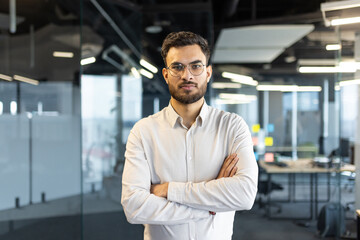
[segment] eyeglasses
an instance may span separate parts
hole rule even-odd
[[[188,68],[190,72],[193,76],[198,76],[203,73],[205,66],[205,65],[200,62],[195,62],[197,63],[191,63],[187,65],[186,65],[179,63],[174,63],[170,65],[170,66],[165,69],[167,69],[169,70],[171,75],[175,77],[181,77],[183,74],[185,70],[185,68]]]

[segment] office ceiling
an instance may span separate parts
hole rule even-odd
[[[81,9],[79,1],[67,0],[17,0],[17,32],[11,36],[20,38],[29,34],[29,26],[33,25],[36,32],[52,31],[51,40],[68,47],[73,50],[80,46],[75,43],[81,38],[76,27],[79,23],[81,13],[83,17],[84,31],[82,37],[83,55],[94,55],[98,58],[96,63],[84,67],[84,73],[94,74],[115,73],[121,71],[127,71],[143,57],[161,69],[163,64],[160,54],[160,47],[165,36],[172,31],[189,30],[200,34],[208,40],[214,51],[212,62],[216,73],[225,70],[249,74],[261,82],[281,78],[285,81],[318,81],[320,75],[300,75],[297,70],[299,59],[336,59],[336,51],[326,51],[324,45],[337,42],[340,35],[343,46],[342,57],[353,57],[354,41],[355,35],[352,29],[343,30],[338,36],[334,28],[324,26],[319,6],[325,0],[314,0],[310,1],[294,0],[178,0],[170,1],[158,0],[84,0]],[[144,91],[150,93],[166,93],[166,86],[159,71],[152,80],[144,78]],[[1,0],[0,9],[0,34],[8,34],[9,0]],[[56,28],[67,28],[76,29],[61,31],[56,37]],[[40,77],[49,81],[57,78],[53,75]],[[225,81],[219,74],[215,74],[214,81]],[[229,50],[237,53],[232,57],[228,54]],[[111,60],[116,61],[118,66],[112,64]],[[115,45],[120,51],[113,51]],[[103,57],[106,50],[107,58]]]

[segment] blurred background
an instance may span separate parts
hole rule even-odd
[[[260,162],[292,162],[309,159],[314,162],[338,163],[337,169],[316,175],[314,186],[312,174],[274,174],[269,186],[268,170],[261,168],[260,173],[259,192],[255,207],[249,212],[236,214],[233,239],[311,239],[317,236],[317,219],[322,205],[332,202],[344,206],[346,231],[336,235],[356,236],[356,209],[360,207],[360,192],[355,167],[360,161],[359,143],[360,129],[359,111],[360,57],[360,0],[334,1],[266,0],[199,0],[193,1],[133,0],[0,0],[0,239],[142,239],[143,226],[127,224],[120,202],[121,192],[121,180],[127,136],[135,122],[168,106],[170,96],[161,72],[164,64],[160,54],[162,40],[172,31],[192,31],[205,37],[211,45],[213,74],[205,98],[209,105],[238,114],[246,120],[252,133],[256,159]],[[269,220],[271,210],[269,193],[276,204],[289,197],[274,214],[280,216],[275,222]],[[310,219],[300,223],[292,219],[310,215]],[[350,171],[340,170],[345,163],[354,167]]]

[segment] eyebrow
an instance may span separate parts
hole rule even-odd
[[[188,64],[201,63],[203,62],[200,60],[196,60],[191,62]],[[174,62],[171,64],[169,65],[175,64],[177,64],[186,65],[180,62]]]

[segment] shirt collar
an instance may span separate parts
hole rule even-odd
[[[172,106],[170,102],[169,103],[167,110],[167,113],[170,125],[173,127],[175,126],[175,124],[180,117],[181,119],[181,116],[177,114],[173,107]],[[205,100],[202,106],[198,118],[197,116],[197,120],[199,117],[200,121],[199,122],[199,126],[202,126],[203,122],[206,120],[208,112],[208,106]]]
[[[170,127],[174,127],[174,126],[176,122],[180,117],[173,108],[170,102],[169,103],[167,110],[167,113],[170,125],[172,126]]]

